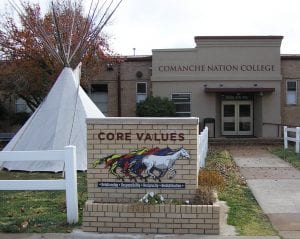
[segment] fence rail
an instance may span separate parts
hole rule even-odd
[[[296,142],[295,143],[295,151],[296,153],[300,153],[300,127],[290,128],[289,128],[286,126],[284,126],[284,148],[287,149],[288,147],[288,141]],[[292,132],[295,133],[295,137],[293,137],[289,136],[288,132]]]
[[[208,148],[208,127],[205,127],[198,137],[198,170],[198,172],[201,167],[205,167],[205,162],[207,154]]]
[[[47,161],[51,160],[60,161],[64,161],[65,165],[65,179],[53,180],[0,180],[0,190],[65,190],[66,192],[67,218],[68,223],[78,223],[78,207],[77,184],[76,157],[76,146],[66,146],[64,150],[35,151],[4,151],[0,152],[0,162],[11,161]]]

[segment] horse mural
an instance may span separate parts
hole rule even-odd
[[[168,177],[173,179],[174,175],[175,177],[176,171],[173,167],[175,163],[176,160],[181,157],[185,158],[190,159],[190,155],[189,154],[184,148],[180,148],[180,149],[173,153],[174,154],[164,156],[152,155],[145,156],[143,159],[143,163],[146,167],[145,173],[149,176],[151,176],[155,179],[159,180],[160,182],[160,178],[164,176],[168,171],[172,172],[172,174]],[[159,175],[157,176],[152,172],[155,170],[159,171]]]
[[[137,181],[137,179],[145,180],[146,183],[149,177],[160,182],[162,177],[164,177],[167,173],[169,179],[173,178],[176,174],[176,170],[174,168],[175,162],[180,158],[185,158],[190,159],[189,153],[182,147],[174,150],[168,147],[161,149],[157,147],[152,149],[144,148],[129,152],[128,154],[121,155],[115,154],[102,158],[93,162],[93,167],[94,167],[105,162],[105,168],[108,168],[108,172],[112,174],[123,181],[127,178],[131,180]]]

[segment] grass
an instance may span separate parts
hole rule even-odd
[[[300,169],[300,154],[295,153],[295,149],[294,147],[292,148],[285,149],[282,147],[277,147],[275,148],[269,148],[270,152],[276,155],[289,163],[293,166],[298,169]]]
[[[71,225],[67,224],[66,213],[65,192],[61,191],[0,191],[0,232],[22,232],[26,233],[33,232],[37,233],[54,232],[70,232],[75,227],[81,226],[82,216],[82,209],[87,198],[86,187],[86,173],[80,172],[78,174],[78,189],[79,211],[79,217],[80,219],[78,224]],[[0,171],[0,180],[7,179],[16,179],[20,180],[22,179],[26,180],[31,179],[53,179],[61,178],[61,174],[47,173],[34,173],[16,172]]]
[[[66,219],[65,192],[56,191],[0,191],[0,232],[23,232],[27,233],[32,232],[38,233],[53,232],[69,232],[75,227],[80,227],[82,220],[82,209],[87,198],[86,185],[86,173],[79,172],[78,177],[79,221],[79,223],[74,225],[67,225]],[[221,175],[225,178],[225,187],[223,191],[219,193],[219,199],[226,201],[230,208],[228,216],[228,224],[235,226],[239,235],[259,235],[263,236],[272,235],[278,235],[272,227],[268,219],[263,213],[245,182],[240,176],[238,168],[227,151],[219,151],[215,150],[209,152],[207,160],[207,168],[219,171]],[[28,173],[0,171],[0,179],[49,179],[60,178],[62,174],[46,173]],[[294,161],[298,164],[299,156],[291,151],[283,151],[279,149],[272,149],[275,154],[282,154],[288,160]]]
[[[225,180],[225,185],[224,190],[218,193],[219,200],[226,201],[230,209],[229,210],[227,222],[235,227],[239,235],[255,236],[266,236],[277,235],[277,232],[273,228],[266,215],[262,211],[251,192],[247,186],[245,180],[240,176],[238,168],[227,151],[219,151],[210,151],[206,163],[208,169],[216,170],[220,172],[223,176]]]

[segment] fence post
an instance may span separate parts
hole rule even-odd
[[[287,139],[288,135],[287,130],[287,126],[284,126],[284,148],[287,149],[288,147],[288,140]]]
[[[205,148],[205,158],[206,158],[208,150],[208,128],[206,125],[205,129],[206,139],[205,143],[206,141]],[[202,166],[205,166],[205,162],[204,160],[204,165]]]
[[[74,146],[65,146],[65,169],[66,191],[66,195],[67,217],[67,222],[70,224],[79,222],[78,221],[78,205],[77,184],[77,177],[76,156],[76,147]]]
[[[296,143],[295,147],[296,149],[296,153],[299,153],[300,152],[299,147],[300,149],[300,127],[296,127]]]

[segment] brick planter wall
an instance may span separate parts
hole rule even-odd
[[[108,232],[121,233],[149,233],[200,234],[219,234],[219,206],[215,205],[154,205],[132,204],[123,204],[95,203],[92,201],[87,201],[85,206],[83,228],[84,231],[93,232],[110,233]]]

